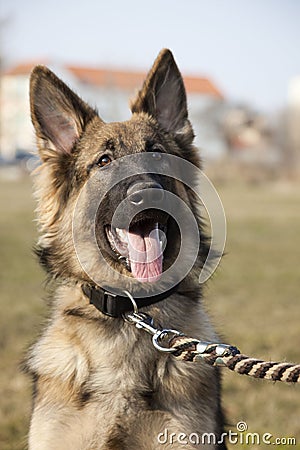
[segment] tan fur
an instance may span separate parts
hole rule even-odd
[[[104,318],[88,304],[78,288],[61,288],[57,295],[59,299],[53,320],[33,350],[28,364],[31,371],[39,376],[30,436],[30,449],[104,449],[108,448],[145,449],[161,448],[157,443],[156,436],[166,428],[187,433],[216,432],[215,423],[216,405],[215,370],[203,363],[191,364],[184,362],[176,362],[169,357],[161,354],[152,348],[149,336],[118,319],[113,320],[118,322],[111,324],[111,319]],[[184,314],[180,305],[180,297],[172,298],[172,306],[168,307],[166,300],[158,307],[153,306],[151,312],[154,318],[158,317],[162,325],[173,327],[203,340],[212,341],[216,338],[203,311],[199,310],[198,306]],[[147,403],[140,393],[156,389],[158,411],[147,411]],[[82,310],[86,309],[89,315],[84,324],[81,317],[76,318],[66,315],[67,310],[73,308],[83,303]],[[96,399],[85,407],[81,407],[81,398],[85,389],[96,392]],[[107,448],[107,441],[113,435],[124,440],[125,444]],[[135,447],[131,447],[130,440],[134,437],[137,443]],[[193,322],[185,320],[192,316]],[[90,445],[93,440],[98,446]],[[185,413],[181,412],[184,404]]]
[[[30,351],[26,368],[35,381],[34,405],[29,437],[29,450],[141,450],[195,448],[193,444],[183,445],[177,442],[162,444],[158,443],[158,435],[168,429],[168,434],[215,433],[217,438],[223,430],[218,370],[201,362],[193,363],[175,361],[171,356],[159,352],[152,346],[150,336],[121,319],[108,318],[93,307],[80,288],[89,279],[78,262],[72,239],[72,217],[78,193],[88,178],[87,171],[102,146],[114,138],[116,158],[131,149],[131,153],[144,151],[145,140],[160,140],[170,153],[178,155],[185,151],[185,157],[195,164],[199,164],[197,153],[192,145],[193,133],[187,118],[186,101],[182,79],[170,52],[166,50],[160,54],[141,91],[132,106],[133,116],[128,122],[105,124],[90,107],[86,105],[46,68],[35,68],[31,82],[31,100],[32,118],[36,131],[42,163],[35,177],[40,237],[38,253],[55,286],[52,296],[52,312],[48,324],[39,340]],[[201,256],[198,263],[183,281],[174,295],[146,309],[158,326],[177,329],[191,336],[207,341],[215,341],[217,337],[201,304],[198,277]],[[160,116],[153,99],[164,104],[157,86],[166,85],[182,97],[176,115],[171,110],[170,123]],[[174,183],[177,194],[186,201],[197,215],[197,206],[192,194],[179,184]],[[99,269],[104,281],[114,283],[110,273],[105,267]],[[126,273],[125,268],[115,261],[110,261],[119,273]],[[134,288],[134,279],[127,273],[128,280],[125,288]],[[51,101],[57,112],[54,118],[49,117]],[[224,445],[202,445],[201,448],[225,448]]]

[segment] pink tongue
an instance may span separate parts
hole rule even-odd
[[[153,282],[158,280],[162,273],[162,264],[163,258],[159,238],[159,230],[155,228],[151,230],[151,228],[147,229],[137,226],[134,229],[128,232],[128,242],[129,258],[131,265],[131,270],[134,277],[138,280],[144,282]]]

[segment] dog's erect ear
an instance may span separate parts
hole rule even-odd
[[[32,72],[30,82],[30,95],[31,117],[36,133],[41,153],[43,153],[43,149],[50,149],[62,153],[70,154],[76,142],[82,133],[88,122],[97,115],[96,111],[91,108],[84,102],[64,83],[52,72],[47,68],[43,66],[36,66]]]
[[[160,52],[141,89],[136,98],[131,104],[131,109],[133,113],[145,112],[155,117],[162,128],[169,132],[172,132],[178,135],[189,135],[192,141],[194,136],[188,117],[186,93],[182,77],[170,50],[165,49]]]

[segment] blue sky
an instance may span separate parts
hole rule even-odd
[[[249,103],[256,108],[271,111],[285,106],[288,83],[291,78],[300,74],[300,1],[296,0],[147,0],[85,0],[78,2],[71,0],[10,0],[1,2],[0,10],[1,30],[1,50],[7,64],[22,60],[43,60],[47,58],[58,61],[98,66],[110,66],[143,69],[149,68],[160,49],[164,47],[171,47],[182,73],[195,74],[211,77],[228,98]]]

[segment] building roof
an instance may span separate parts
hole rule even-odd
[[[29,75],[34,66],[41,64],[43,65],[47,65],[48,61],[42,60],[44,61],[37,61],[31,60],[33,61],[29,61],[18,64],[9,69],[4,72],[4,75],[10,75],[14,76],[23,75]]]
[[[111,69],[95,68],[71,65],[65,65],[64,68],[72,73],[80,82],[94,85],[100,87],[116,87],[125,90],[134,90],[141,86],[146,76],[146,72],[125,70]],[[192,76],[184,76],[184,83],[188,93],[195,94],[209,95],[220,99],[224,98],[222,94],[212,81],[207,78]],[[10,75],[14,76],[23,75],[29,75],[29,74],[34,66],[41,63],[46,65],[51,63],[48,61],[30,61],[18,64],[5,72],[5,75]]]

